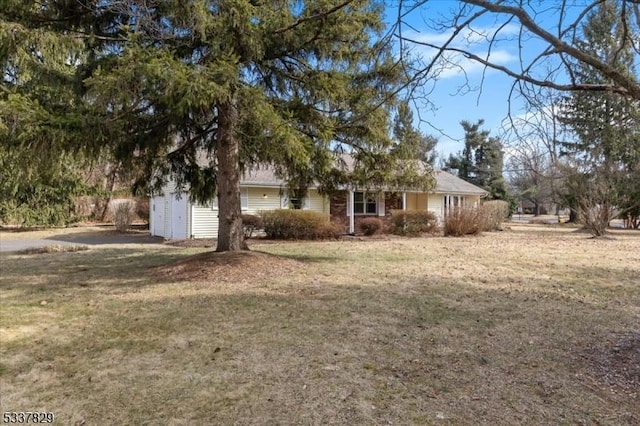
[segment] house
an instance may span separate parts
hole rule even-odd
[[[454,208],[465,206],[477,206],[481,198],[486,195],[486,191],[442,170],[435,170],[436,185],[430,192],[412,191],[384,191],[372,193],[356,188],[346,188],[328,196],[320,194],[316,188],[310,188],[305,198],[299,199],[289,197],[285,182],[275,176],[274,172],[268,168],[259,168],[247,172],[241,180],[241,207],[243,214],[256,214],[261,211],[285,208],[312,210],[330,215],[331,220],[344,224],[347,233],[353,233],[359,220],[368,217],[388,217],[392,209],[413,210],[430,210],[441,220]],[[201,238],[216,238],[218,231],[218,211],[217,200],[205,205],[191,203],[186,193],[177,193],[174,187],[171,183],[164,187],[163,193],[152,195],[150,205],[150,229],[151,235],[172,239]]]

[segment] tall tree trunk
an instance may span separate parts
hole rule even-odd
[[[109,182],[107,186],[107,193],[108,193],[105,204],[102,210],[100,217],[100,222],[105,222],[107,215],[110,203],[112,199],[116,181],[117,176],[120,165],[118,164],[112,169],[109,175]]]
[[[573,208],[570,208],[569,219],[569,223],[577,223],[578,221],[578,213],[577,209]]]
[[[218,252],[247,250],[248,248],[244,240],[241,213],[240,184],[239,155],[240,141],[237,134],[238,114],[236,102],[233,98],[218,105],[218,128],[216,154],[218,166],[217,183],[219,206],[219,223],[217,249]]]

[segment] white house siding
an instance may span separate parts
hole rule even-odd
[[[443,206],[443,194],[428,194],[428,200],[427,209],[436,215],[440,221],[442,220],[444,215]]]
[[[218,234],[218,209],[213,207],[213,203],[206,205],[193,205],[191,213],[191,238],[217,238]],[[271,210],[280,208],[280,190],[276,188],[247,187],[241,189],[248,192],[247,208],[242,208],[242,213],[247,214],[256,214],[263,210]]]
[[[202,205],[187,203],[187,238],[218,238],[218,209],[214,207],[214,203]],[[242,209],[243,214],[258,214],[262,211],[280,209],[286,193],[279,188],[269,187],[241,187],[247,193],[247,207]],[[172,206],[175,202],[175,194],[153,197],[157,201],[156,208],[162,205],[162,213],[154,216],[154,221],[163,221],[162,236],[169,238],[176,234],[176,230],[171,229],[172,219],[171,215]],[[307,209],[329,214],[329,199],[320,195],[317,190],[311,189],[304,204]],[[183,193],[183,200],[187,195]]]
[[[246,189],[248,193],[247,209],[243,209],[243,213],[252,214],[256,214],[264,210],[268,210],[279,209],[281,205],[281,192],[279,188],[261,187],[248,187]]]
[[[212,204],[205,205],[193,204],[191,210],[191,238],[217,238],[218,234],[218,210],[212,208]]]
[[[308,200],[306,203],[307,209],[311,210],[324,213],[329,214],[329,201],[328,197],[324,197],[318,193],[318,191],[314,189],[310,189],[308,193]]]
[[[171,214],[170,195],[165,193],[163,200],[163,214],[164,218],[163,223],[164,224],[163,229],[163,238],[170,238],[172,233],[171,230]]]

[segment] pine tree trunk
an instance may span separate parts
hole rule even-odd
[[[218,104],[218,128],[216,153],[218,166],[217,183],[219,207],[219,222],[217,252],[248,250],[244,237],[241,215],[239,155],[240,142],[237,135],[238,113],[235,99]]]
[[[109,183],[107,188],[108,194],[105,204],[100,216],[100,221],[105,223],[109,207],[112,198],[119,166],[115,166],[112,170],[109,177]]]
[[[578,212],[576,209],[572,208],[570,208],[569,221],[569,223],[577,223],[578,221]]]

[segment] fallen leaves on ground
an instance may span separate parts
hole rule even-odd
[[[618,388],[629,395],[636,396],[640,394],[640,332],[614,333],[607,341],[596,347],[589,348],[581,352],[580,356],[584,359],[592,374],[601,382],[611,387]]]
[[[253,282],[267,278],[282,276],[293,272],[304,266],[303,262],[258,251],[241,251],[239,252],[207,252],[198,254],[171,264],[161,266],[156,269],[156,273],[164,277],[168,276],[177,281],[204,281],[214,283],[230,283]]]

